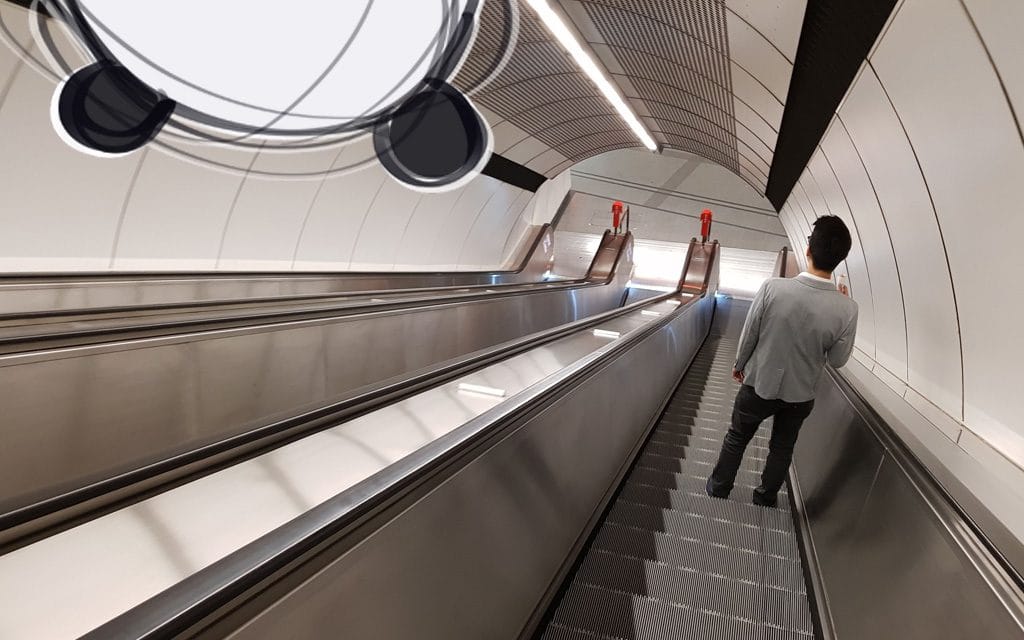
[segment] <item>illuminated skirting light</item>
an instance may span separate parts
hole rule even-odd
[[[551,7],[547,0],[526,0],[527,4],[532,8],[550,32],[570,55],[579,67],[602,93],[607,101],[611,104],[640,141],[651,151],[657,151],[658,145],[642,123],[590,55],[579,42],[572,31]]]
[[[596,329],[592,332],[594,336],[604,338],[617,339],[621,336],[620,332],[600,329]]]
[[[678,300],[669,300],[665,303],[674,306],[678,306],[682,303]]]
[[[459,392],[504,398],[507,394],[507,390],[491,387],[467,383],[459,383],[458,388]]]
[[[372,303],[382,303],[386,302],[386,300],[378,298],[371,298],[370,301]]]
[[[646,316],[657,317],[661,315],[661,313],[659,312],[654,311],[650,310],[642,310],[640,315]]]

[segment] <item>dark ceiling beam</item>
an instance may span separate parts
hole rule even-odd
[[[782,208],[829,125],[837,108],[893,10],[897,0],[809,0],[807,6],[780,130],[765,194],[778,211]]]

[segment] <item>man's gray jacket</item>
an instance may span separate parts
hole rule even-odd
[[[773,278],[766,281],[757,293],[749,312],[740,339],[735,368],[745,374],[744,383],[753,387],[758,396],[767,399],[779,399],[789,402],[803,402],[813,399],[816,386],[826,361],[834,367],[844,366],[852,353],[857,323],[858,307],[854,301],[838,292],[833,283],[803,272],[794,279]]]

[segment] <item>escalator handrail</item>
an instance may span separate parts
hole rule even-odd
[[[128,280],[176,280],[203,279],[218,280],[271,278],[284,280],[293,279],[297,280],[330,277],[396,277],[439,276],[455,273],[462,275],[517,275],[525,270],[547,233],[554,230],[551,223],[543,223],[517,264],[511,269],[490,271],[484,270],[448,272],[444,271],[301,271],[291,272],[269,271],[201,271],[179,272],[145,271],[47,272],[19,273],[12,272],[0,273],[0,287],[11,284],[31,284],[52,281],[56,284],[66,282],[93,282]]]
[[[663,328],[684,313],[695,312],[698,302],[714,292],[705,292],[700,295],[686,294],[689,299],[674,310],[592,353],[504,402],[307,512],[83,636],[83,640],[118,637],[152,640],[169,637],[192,628],[253,588],[299,562],[310,553],[347,535],[366,536],[359,526],[424,483],[438,483],[466,464],[490,443],[506,436],[529,416],[541,410],[579,384],[609,362]],[[674,292],[657,298],[666,299],[681,295]],[[714,250],[709,270],[719,258]],[[650,299],[638,304],[652,304]]]
[[[147,321],[150,315],[136,325],[92,328],[78,328],[68,331],[0,337],[0,355],[47,348],[47,343],[57,343],[57,347],[82,346],[99,342],[121,342],[137,337],[153,337],[185,333],[191,335],[233,328],[259,329],[269,325],[329,318],[340,318],[367,314],[437,307],[452,303],[461,304],[546,292],[609,285],[617,277],[624,245],[616,248],[616,256],[605,277],[594,275],[595,267],[601,260],[610,236],[606,230],[585,279],[553,282],[526,283],[475,287],[484,291],[438,297],[426,296],[379,302],[361,300],[312,310],[294,309],[281,309],[220,318],[195,318],[167,321]],[[520,287],[513,291],[500,291],[486,293],[502,287]],[[442,291],[469,289],[474,287],[446,287]],[[431,289],[413,290],[427,294]]]
[[[359,290],[243,298],[225,298],[144,304],[0,313],[0,322],[70,316],[98,316],[121,313],[176,310],[262,303],[327,301],[333,298],[356,297],[369,297],[417,292],[432,292],[463,289],[489,289],[524,285],[528,282],[509,282],[496,284],[447,285],[438,287],[416,287],[401,289]],[[191,279],[226,280],[264,277],[285,280],[318,279],[326,277],[349,278],[389,277],[399,279],[409,277],[431,277],[453,275],[512,275],[520,273],[528,266],[542,240],[549,234],[550,225],[543,225],[521,264],[514,271],[414,272],[332,272],[321,274],[256,272],[252,275],[220,272],[189,274],[171,274],[167,277],[152,276],[154,280],[187,280]],[[4,286],[29,283],[15,282],[26,277],[45,280],[51,276],[28,274],[24,276],[12,276],[0,275],[0,296]],[[114,280],[124,280],[139,279],[146,274],[127,274],[120,272],[116,274],[97,274],[108,275]],[[562,281],[562,283],[581,282],[586,278]]]

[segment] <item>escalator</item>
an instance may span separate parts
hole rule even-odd
[[[780,492],[779,510],[751,505],[751,491],[758,483],[768,444],[767,426],[761,429],[749,446],[729,501],[710,498],[704,488],[729,425],[732,402],[739,387],[730,377],[739,335],[716,335],[724,316],[720,313],[716,325],[666,407],[555,605],[540,637],[546,640],[583,640],[595,638],[630,640],[735,638],[810,639],[815,635],[787,490]]]
[[[565,327],[533,345],[497,354],[417,392],[204,475],[160,488],[83,523],[0,554],[0,636],[148,640],[175,638],[406,639],[547,638],[581,640],[880,638],[1016,638],[1024,618],[1020,584],[1006,579],[984,545],[948,544],[948,539],[974,536],[974,526],[908,473],[908,460],[880,468],[874,490],[890,508],[866,523],[869,541],[889,537],[890,548],[855,543],[855,532],[821,526],[821,493],[840,494],[833,478],[794,479],[775,510],[748,504],[768,444],[764,428],[751,444],[730,500],[710,499],[703,489],[725,431],[736,386],[728,375],[746,305],[717,297],[717,245],[692,243],[679,290]],[[819,387],[819,402],[797,460],[815,463],[852,452],[829,444],[833,433],[861,429],[871,418],[829,371]],[[870,500],[861,510],[828,512],[832,524],[872,513]],[[819,493],[810,515],[800,490],[808,487]],[[886,457],[900,448],[883,439]],[[837,573],[835,556],[848,564]]]
[[[77,325],[37,342],[18,343],[15,353],[0,354],[0,401],[7,415],[3,436],[7,445],[0,453],[0,547],[75,521],[81,515],[133,495],[280,444],[331,422],[353,417],[490,360],[527,348],[532,342],[550,339],[560,330],[619,309],[625,303],[632,266],[632,236],[606,233],[584,282],[508,286],[515,291],[453,295],[447,291],[415,301],[377,301],[325,311],[300,311],[296,317],[247,313],[226,326],[218,320],[186,326],[169,323],[99,332]]]
[[[607,370],[609,360],[627,356],[633,364],[669,349],[680,357],[662,365],[675,372],[685,365],[696,336],[706,332],[714,298],[685,290],[695,278],[683,277],[680,290],[636,303],[531,339],[518,347],[472,363],[470,367],[369,411],[307,429],[302,436],[163,486],[156,492],[130,495],[126,502],[107,500],[104,508],[74,526],[48,530],[36,526],[36,534],[0,551],[0,599],[10,604],[0,614],[0,636],[75,637],[95,627],[90,637],[175,637],[183,624],[213,638],[219,636],[220,616],[219,611],[228,592],[243,596],[255,587],[266,598],[265,585],[275,593],[314,565],[304,562],[323,544],[331,544],[341,532],[346,546],[357,537],[381,531],[379,515],[403,508],[409,490],[416,492],[464,464],[522,424],[523,412],[566,395],[566,385],[598,374],[604,386],[616,372]],[[603,465],[617,466],[620,455],[635,442],[635,430],[608,433],[619,445],[602,453]],[[40,615],[50,606],[32,589],[23,589],[25,582],[53,584],[49,596],[65,604],[59,613]],[[634,420],[627,407],[588,402],[594,419],[614,414]],[[707,270],[715,245],[693,249],[687,264]],[[661,385],[651,386],[638,379],[645,402],[652,405],[668,390]],[[376,592],[362,571],[346,572],[347,579],[362,580],[365,598]],[[574,414],[586,396],[571,396],[565,410]],[[473,482],[471,490],[480,498],[490,493],[485,484]],[[426,553],[420,561],[444,562],[447,554]],[[351,628],[347,637],[371,637],[377,634]],[[285,637],[293,631],[269,631],[256,637]],[[371,612],[353,601],[348,613]],[[567,520],[563,535],[574,536],[574,526]],[[418,537],[422,541],[441,542],[445,537]],[[403,547],[401,553],[415,552],[416,544]],[[446,538],[458,546],[462,534]],[[438,574],[428,571],[417,574],[424,579]],[[206,618],[207,607],[214,607],[213,618]],[[378,548],[374,545],[358,545],[363,551]],[[372,569],[376,581],[387,576]],[[397,560],[398,549],[386,551]],[[299,575],[289,569],[301,565]]]

